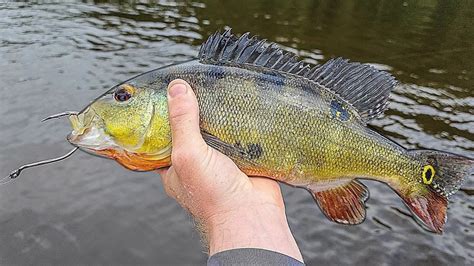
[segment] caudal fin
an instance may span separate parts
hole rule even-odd
[[[440,234],[443,232],[444,225],[447,219],[446,213],[447,207],[447,198],[437,195],[434,191],[429,191],[428,194],[423,195],[401,196],[405,203],[412,213],[415,220],[427,230],[433,232]]]
[[[414,150],[409,152],[417,159],[424,163],[423,169],[420,169],[420,175],[419,184],[424,185],[418,190],[418,193],[399,193],[405,202],[407,206],[415,216],[415,220],[430,231],[441,234],[447,217],[446,214],[448,198],[450,196],[459,190],[464,180],[474,175],[474,160],[463,156],[432,150]]]

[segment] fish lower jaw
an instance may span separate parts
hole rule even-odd
[[[91,127],[85,129],[75,130],[67,136],[67,139],[71,144],[80,148],[84,148],[92,151],[96,150],[115,149],[119,148],[112,138],[105,133],[102,128]]]
[[[165,156],[155,157],[145,154],[130,152],[126,150],[122,149],[104,149],[102,150],[95,150],[91,152],[97,155],[115,160],[120,164],[126,168],[135,171],[152,171],[160,168],[167,167],[171,165],[171,155]]]
[[[67,140],[73,145],[80,148],[89,153],[116,160],[119,163],[128,169],[136,171],[149,171],[168,166],[171,164],[171,143],[164,148],[154,153],[140,153],[127,149],[116,144],[112,138],[104,132],[101,128],[92,127],[84,130],[82,134],[77,134],[83,130],[75,131],[68,135]]]

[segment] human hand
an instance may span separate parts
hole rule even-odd
[[[159,170],[166,193],[188,210],[202,227],[204,236],[208,242],[210,255],[225,250],[239,248],[259,248],[271,250],[282,253],[302,261],[302,257],[288,226],[282,195],[278,183],[272,179],[254,177],[250,178],[246,175],[235,165],[233,161],[218,151],[208,146],[203,139],[199,127],[199,110],[197,100],[189,84],[182,80],[173,80],[168,87],[168,99],[170,122],[172,133],[173,146],[171,158],[172,166],[166,169]]]

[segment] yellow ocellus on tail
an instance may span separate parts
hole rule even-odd
[[[77,115],[70,116],[74,131],[67,137],[71,143],[87,151],[114,159],[129,169],[147,171],[170,165],[171,138],[167,107],[166,88],[171,80],[181,78],[190,83],[198,99],[202,134],[208,145],[227,155],[248,175],[268,177],[309,190],[325,215],[332,221],[347,224],[360,224],[365,218],[365,202],[368,197],[368,189],[357,179],[370,179],[384,182],[399,194],[420,224],[430,231],[441,233],[446,220],[447,198],[459,189],[464,178],[472,175],[474,161],[463,156],[431,150],[408,150],[368,128],[366,124],[384,111],[390,92],[396,84],[393,77],[370,66],[338,58],[315,67],[297,60],[294,54],[281,49],[277,45],[245,34],[237,38],[229,30],[211,36],[202,46],[197,60],[165,67],[145,73],[119,84],[97,99]]]

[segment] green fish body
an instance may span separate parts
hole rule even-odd
[[[472,173],[473,161],[462,156],[430,150],[408,150],[370,129],[366,124],[384,111],[390,92],[396,84],[393,77],[368,65],[333,59],[321,66],[312,67],[297,60],[292,53],[282,50],[273,44],[243,35],[238,38],[227,31],[213,35],[200,47],[199,60],[165,67],[140,75],[117,86],[96,100],[78,116],[72,116],[74,131],[69,140],[75,145],[114,159],[133,170],[151,170],[169,165],[171,138],[166,101],[166,86],[170,81],[178,78],[186,80],[192,87],[197,97],[200,111],[200,124],[204,140],[211,146],[231,158],[243,172],[250,176],[268,177],[310,191],[323,212],[332,221],[347,224],[360,224],[365,218],[365,202],[368,197],[368,189],[356,179],[371,179],[386,183],[400,195],[417,220],[428,230],[440,233],[446,220],[447,197],[459,189],[463,178]],[[92,143],[85,144],[83,134],[94,130],[84,130],[100,120],[106,138],[102,138],[100,148],[94,148]],[[117,105],[112,98],[122,102],[124,94],[133,98]],[[131,116],[120,122],[116,115],[122,113]]]

